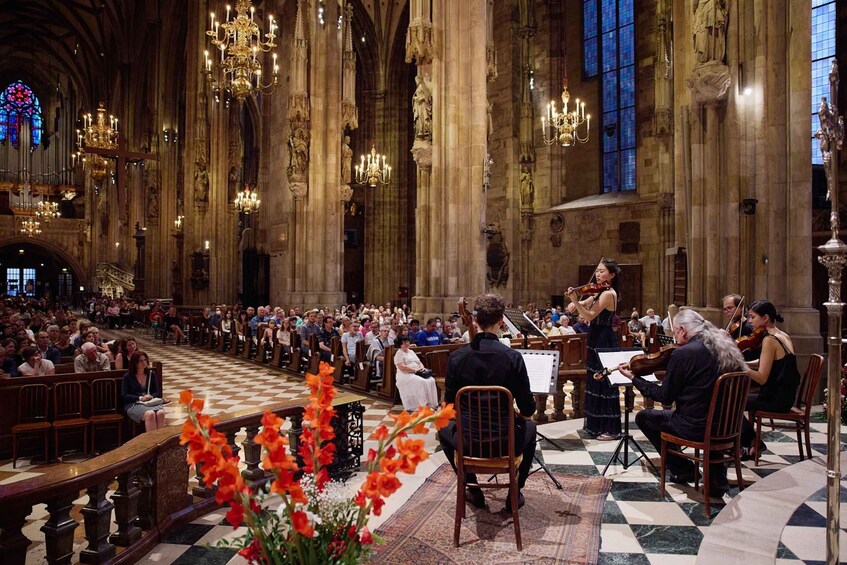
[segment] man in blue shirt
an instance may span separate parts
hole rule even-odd
[[[257,310],[257,314],[251,319],[249,323],[252,333],[252,335],[256,335],[256,331],[259,324],[267,322],[267,318],[265,315],[265,307],[259,306]]]
[[[441,339],[438,331],[437,330],[435,318],[429,318],[424,329],[417,333],[415,340],[416,344],[422,347],[424,346],[441,345]]]
[[[413,343],[417,343],[417,335],[422,331],[420,327],[420,323],[418,319],[413,319],[409,321],[409,336],[412,342]]]

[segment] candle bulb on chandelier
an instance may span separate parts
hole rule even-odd
[[[215,21],[215,16],[214,12],[210,12],[210,16],[211,20],[210,25],[210,29],[214,29]]]
[[[226,7],[227,14],[226,12],[226,22],[229,22],[230,18],[230,13],[231,7],[232,6],[228,5]]]
[[[250,19],[252,23],[254,19],[255,8],[252,5],[251,7],[250,10]]]

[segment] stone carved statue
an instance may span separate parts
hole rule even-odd
[[[528,171],[521,174],[520,185],[521,206],[527,208],[532,207],[534,200],[534,182],[532,173]]]
[[[208,202],[208,198],[209,182],[205,159],[197,158],[194,179],[195,201],[200,202]]]
[[[726,46],[726,37],[727,13],[726,0],[694,0],[693,34],[695,55],[698,65],[712,61],[723,62]]]
[[[353,153],[350,144],[350,136],[345,135],[341,150],[341,180],[343,184],[351,184],[351,177],[352,157]]]
[[[159,214],[159,197],[158,190],[156,186],[151,185],[148,189],[147,208],[147,218],[158,218]]]
[[[509,272],[510,253],[503,237],[499,224],[489,225],[490,231],[489,239],[486,250],[486,264],[487,268],[486,277],[487,282],[494,288],[505,286],[508,282]]]
[[[432,94],[429,86],[424,77],[418,76],[415,78],[417,85],[416,90],[413,96],[413,106],[415,133],[416,138],[430,140],[432,139]]]
[[[237,166],[232,166],[229,171],[228,176],[228,190],[229,200],[234,199],[238,191],[238,186],[239,172]]]
[[[305,179],[308,167],[309,133],[305,126],[301,125],[293,130],[289,138],[288,144],[289,152],[289,165],[287,171],[289,179]]]

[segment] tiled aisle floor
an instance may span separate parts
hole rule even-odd
[[[700,542],[711,521],[705,516],[702,495],[689,486],[668,485],[665,497],[660,498],[658,479],[642,461],[626,470],[615,464],[607,473],[614,481],[603,516],[600,563],[641,563],[682,565],[695,562]],[[212,413],[255,407],[292,398],[306,398],[302,381],[226,356],[185,347],[163,346],[140,336],[140,344],[155,361],[163,361],[166,395],[176,396],[181,389],[190,388],[207,399],[207,412]],[[542,457],[553,470],[587,475],[599,474],[610,459],[617,442],[599,442],[580,435],[581,420],[543,424],[538,430],[557,441],[563,452],[542,440],[539,445]],[[211,548],[205,546],[233,530],[223,523],[224,511],[217,511],[173,532],[144,559],[144,563],[227,563],[234,556],[233,550]],[[817,560],[824,543],[825,494],[818,493],[798,509],[783,532],[778,557],[792,563]],[[799,460],[795,439],[778,432],[765,435],[769,448],[757,468],[746,462],[743,475],[746,481],[754,481]],[[414,477],[401,476],[405,486],[388,500],[383,516],[370,522],[374,529],[392,514],[445,459],[437,453],[421,465]],[[389,414],[390,408],[385,402],[367,400],[365,416],[366,437]],[[819,455],[825,452],[825,423],[816,423],[812,435],[813,450]],[[15,480],[39,469],[24,465],[17,474],[7,465],[0,468],[0,482]],[[36,508],[26,531],[31,539],[37,539],[45,510]],[[658,456],[637,429],[633,436],[658,466]],[[178,424],[185,417],[174,403],[168,407],[168,423]],[[438,449],[432,433],[425,439],[430,453]],[[712,517],[724,506],[719,500],[713,500]],[[728,496],[735,496],[739,490],[733,486]]]

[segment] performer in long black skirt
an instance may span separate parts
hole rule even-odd
[[[606,380],[594,380],[593,375],[604,368],[595,349],[599,348],[619,348],[619,340],[612,327],[612,323],[617,309],[619,276],[620,268],[614,260],[603,258],[595,271],[595,278],[598,284],[607,283],[611,287],[581,301],[574,289],[568,289],[568,295],[579,313],[590,325],[587,341],[587,355],[586,364],[587,370],[585,399],[584,404],[585,418],[584,431],[600,440],[613,440],[618,438],[621,432],[620,404],[618,387],[609,385]]]

